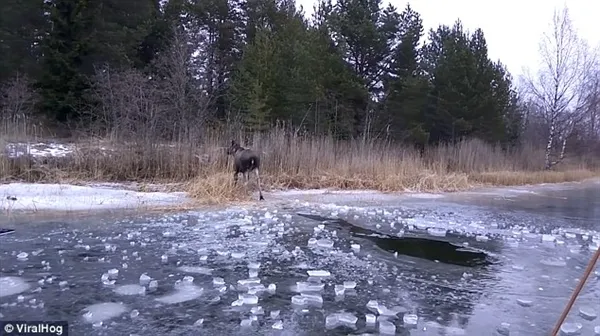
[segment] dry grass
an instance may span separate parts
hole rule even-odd
[[[262,154],[262,175],[264,189],[280,189],[295,188],[370,189],[388,192],[399,191],[456,191],[482,185],[515,185],[574,181],[600,175],[598,167],[584,164],[582,160],[573,159],[558,166],[555,171],[543,171],[543,149],[526,146],[511,154],[476,140],[467,140],[456,145],[427,148],[423,156],[413,149],[379,142],[337,141],[327,137],[303,138],[289,135],[285,130],[277,128],[268,133],[254,135],[249,146]],[[76,150],[69,157],[41,159],[26,157],[11,159],[4,155],[0,157],[0,175],[3,180],[24,180],[32,182],[50,182],[73,183],[84,181],[137,181],[143,184],[177,182],[201,203],[217,203],[250,200],[249,189],[255,190],[254,177],[248,187],[242,185],[235,187],[232,180],[232,160],[225,156],[224,148],[231,139],[218,132],[206,133],[203,143],[195,145],[181,143],[169,144],[124,142],[118,143],[95,139],[76,140]],[[0,139],[0,145],[4,146],[10,139]]]

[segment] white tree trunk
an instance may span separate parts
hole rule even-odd
[[[555,135],[556,132],[555,121],[553,118],[551,121],[547,145],[545,151],[545,169],[547,170],[551,168],[552,167],[551,156],[552,149]]]

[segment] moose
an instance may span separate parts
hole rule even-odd
[[[259,200],[264,200],[262,193],[259,170],[260,166],[260,158],[258,154],[254,151],[250,149],[247,149],[239,145],[235,140],[231,140],[231,144],[227,150],[227,155],[233,155],[234,159],[234,184],[237,184],[239,172],[240,174],[241,172],[246,179],[246,184],[249,180],[249,173],[254,170],[256,173],[258,183],[259,195]]]

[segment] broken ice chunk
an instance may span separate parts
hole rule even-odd
[[[517,303],[521,306],[526,307],[530,307],[532,305],[532,301],[531,300],[517,299]]]
[[[560,330],[563,335],[578,335],[583,327],[581,323],[576,323],[566,322],[561,325]]]
[[[280,310],[274,310],[270,312],[270,318],[274,319],[278,317],[280,313]]]
[[[337,314],[333,314],[326,316],[325,325],[326,329],[332,329],[337,328],[340,324]]]
[[[345,287],[342,285],[335,285],[334,288],[335,295],[338,296],[343,295],[345,291]]]
[[[283,328],[283,322],[281,320],[277,320],[272,326],[272,328],[278,330],[282,330]]]
[[[365,315],[366,325],[370,327],[375,326],[376,322],[376,316],[373,314],[367,314]]]
[[[294,306],[295,305],[302,306],[306,305],[306,298],[301,296],[302,295],[296,295],[291,298],[291,301]]]
[[[358,320],[356,316],[351,313],[343,312],[345,313],[338,313],[338,321],[344,325],[353,328]]]
[[[346,289],[354,289],[356,286],[356,282],[354,281],[344,281],[343,286]]]
[[[155,291],[158,287],[158,281],[156,280],[151,280],[148,285],[148,290],[152,292],[153,291]]]
[[[256,307],[252,307],[250,311],[251,311],[252,314],[257,315],[263,315],[264,313],[264,309],[260,306],[254,306]]]
[[[108,274],[108,278],[112,280],[116,280],[118,278],[119,270],[115,268],[111,269],[109,269],[107,273]]]
[[[375,300],[370,300],[366,305],[367,309],[372,310],[370,311],[377,312],[378,314],[379,306],[379,305],[377,301]]]
[[[322,248],[331,248],[334,246],[334,242],[330,239],[324,238],[323,239],[319,239],[317,242],[317,246],[321,247]]]
[[[328,277],[331,275],[329,271],[323,270],[308,270],[307,272],[310,277]]]
[[[240,323],[240,325],[242,328],[246,328],[251,326],[252,324],[252,320],[250,319],[242,319]]]
[[[510,334],[510,324],[505,322],[504,322],[499,326],[497,328],[498,335],[499,334],[503,336],[509,336]]]
[[[382,320],[380,321],[379,322],[379,333],[383,335],[395,335],[396,331],[396,326],[391,322],[386,320]]]
[[[324,284],[321,283],[303,282],[297,282],[296,284],[296,288],[297,292],[318,292],[324,289]]]
[[[583,318],[589,321],[596,319],[597,315],[596,311],[591,307],[586,307],[588,306],[584,307],[581,307],[579,310],[579,315]]]
[[[258,303],[258,298],[256,295],[252,294],[243,294],[242,299],[244,304],[247,305],[254,305]]]
[[[432,236],[439,237],[445,237],[447,232],[448,231],[444,228],[439,228],[431,227],[427,229],[428,234]]]
[[[308,304],[320,306],[323,302],[323,299],[321,295],[317,294],[314,294],[303,293],[299,294],[305,299],[305,303]]]
[[[418,321],[418,316],[415,314],[405,314],[403,317],[403,321],[406,326],[410,326],[413,327],[417,325]]]
[[[145,286],[145,285],[149,284],[152,279],[145,273],[141,275],[139,279],[139,283],[141,286]]]
[[[358,244],[351,244],[351,249],[356,253],[360,252],[360,250],[361,246]]]

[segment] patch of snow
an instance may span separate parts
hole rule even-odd
[[[9,156],[7,157],[15,158],[27,155],[34,157],[64,157],[70,154],[72,154],[74,149],[72,145],[68,145],[50,142],[51,143],[10,143],[5,146],[5,153]]]
[[[140,208],[144,207],[163,206],[182,204],[187,200],[185,192],[138,192],[127,190],[122,190],[60,184],[11,183],[0,185],[0,205],[3,210],[27,210],[31,211],[42,210],[76,211],[85,210]],[[17,198],[15,200],[7,199],[11,197]]]

